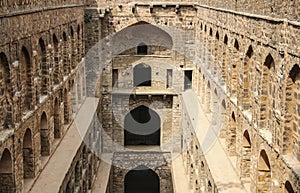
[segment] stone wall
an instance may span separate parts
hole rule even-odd
[[[251,182],[251,192],[262,191],[264,186],[273,191],[280,191],[286,182],[292,182],[296,191],[298,178],[297,167],[290,167],[297,163],[298,119],[297,107],[289,108],[289,104],[298,104],[297,98],[298,94],[297,85],[299,70],[298,66],[299,60],[298,52],[299,46],[293,43],[297,38],[298,25],[294,20],[294,14],[283,16],[291,20],[276,19],[282,15],[279,10],[267,11],[273,7],[267,5],[262,11],[262,15],[267,15],[272,17],[260,16],[258,12],[253,12],[261,5],[250,2],[229,2],[220,4],[213,2],[213,6],[222,6],[225,10],[200,5],[168,3],[154,3],[153,4],[137,3],[133,6],[121,5],[108,7],[100,11],[104,15],[102,35],[106,36],[115,32],[122,32],[138,23],[148,23],[163,29],[163,26],[170,26],[192,32],[192,37],[186,36],[187,40],[180,44],[176,36],[166,29],[173,39],[173,52],[170,58],[175,58],[174,66],[182,67],[182,70],[193,70],[193,89],[197,93],[205,111],[209,114],[208,119],[215,123],[220,119],[223,123],[220,135],[225,140],[229,156],[236,157],[236,168],[244,182]],[[131,88],[133,84],[133,66],[143,60],[147,61],[150,56],[133,56],[136,49],[130,49],[117,57],[109,54],[109,61],[113,60],[105,69],[103,78],[105,79],[102,92],[103,104],[107,104],[102,111],[108,120],[112,119],[111,95],[105,93],[112,91],[114,69],[119,78],[124,76],[127,78],[119,83],[120,87]],[[260,162],[269,162],[269,169],[272,175],[264,180],[257,175],[261,170],[255,166]],[[250,15],[246,13],[237,13],[231,10],[241,11],[246,9],[259,15]],[[165,85],[154,84],[153,88],[162,89]],[[217,111],[221,111],[222,117],[213,117]],[[263,159],[261,154],[265,150],[267,157]],[[150,92],[150,88],[136,91]],[[107,131],[111,131],[112,126],[108,124]],[[213,179],[209,179],[211,186],[213,186]],[[128,73],[123,73],[123,69],[128,69]],[[182,80],[178,85],[184,85]],[[290,9],[289,5],[284,8]],[[157,74],[152,72],[153,77]],[[123,45],[120,41],[118,45]],[[163,61],[169,59],[159,59]],[[112,54],[114,50],[110,50]]]
[[[197,138],[196,129],[197,128],[193,128],[192,120],[187,111],[190,110],[182,104],[182,116],[180,124],[182,128],[182,155],[184,163],[184,167],[188,175],[188,179],[191,191],[196,193],[197,192],[206,193],[208,192],[213,193],[211,192],[218,193],[218,188],[215,184],[210,170],[205,157],[205,153],[202,149],[201,145],[206,143]],[[207,127],[200,124],[201,127]],[[196,104],[195,107],[196,109]]]
[[[40,2],[27,2],[19,1],[15,3],[0,1],[1,18],[0,41],[0,102],[1,106],[0,121],[1,157],[0,166],[6,165],[3,160],[10,160],[11,172],[0,172],[1,176],[13,174],[7,185],[19,192],[30,185],[24,183],[24,178],[32,178],[38,174],[53,151],[65,132],[86,95],[102,97],[99,109],[105,132],[110,134],[114,139],[122,144],[122,135],[113,131],[118,131],[113,112],[113,89],[114,71],[118,78],[125,77],[118,85],[118,94],[133,94],[125,90],[133,86],[133,68],[137,63],[153,60],[157,63],[166,63],[175,69],[172,79],[172,88],[167,88],[167,68],[156,67],[152,69],[151,76],[160,81],[153,81],[151,88],[137,88],[129,103],[128,110],[140,104],[148,105],[153,102],[162,102],[166,108],[167,123],[165,136],[173,133],[173,150],[180,151],[181,123],[185,124],[178,93],[184,90],[184,70],[193,70],[192,87],[197,94],[204,110],[209,115],[208,119],[214,124],[222,120],[220,137],[226,142],[227,154],[235,160],[236,169],[244,183],[250,183],[252,192],[270,191],[275,192],[290,191],[291,187],[295,191],[299,189],[299,101],[299,46],[296,42],[299,38],[299,1],[264,1],[205,1],[198,5],[191,3],[167,3],[153,2],[149,3],[121,4],[121,2],[105,1],[109,6],[87,9],[84,13],[82,5],[77,5],[75,1],[63,6],[64,2],[47,2],[46,6]],[[149,45],[149,56],[139,56],[136,52],[137,42],[123,52],[115,52],[121,42],[110,42],[109,35],[120,34],[136,24],[149,24],[156,29],[164,31],[172,38],[172,47]],[[194,191],[212,192],[216,188],[208,170],[207,165],[196,148],[199,144],[195,141],[183,155]],[[76,191],[87,190],[87,177],[76,176],[76,171],[82,171],[85,152],[82,148],[83,153],[78,154],[62,191],[66,191],[69,181],[71,190],[78,184]],[[102,142],[109,146],[106,151],[113,146],[105,138]],[[85,52],[89,56],[86,60],[81,60]],[[122,100],[118,100],[117,107],[122,108]],[[214,117],[216,112],[221,112],[222,117]],[[197,177],[195,170],[203,171]],[[177,30],[187,30],[183,35]],[[189,134],[185,134],[184,138],[192,138]],[[41,136],[41,129],[47,131]],[[85,70],[89,79],[85,80]],[[93,48],[100,41],[101,45]],[[84,62],[88,64],[85,69]],[[86,38],[86,44],[82,41]]]
[[[0,49],[1,81],[2,88],[1,95],[1,115],[0,131],[1,141],[0,156],[6,150],[10,152],[12,161],[12,188],[17,192],[21,192],[28,191],[31,185],[33,180],[26,180],[36,178],[45,165],[45,161],[48,160],[68,128],[73,118],[72,116],[80,106],[86,96],[84,87],[85,81],[83,74],[85,74],[84,64],[82,60],[84,51],[83,34],[83,7],[79,6],[65,6],[60,9],[54,9],[50,4],[42,9],[32,9],[33,7],[25,3],[21,6],[18,6],[14,13],[3,13],[0,20],[1,24],[0,36],[1,42]],[[72,100],[75,107],[72,111]],[[12,4],[12,6],[17,6],[17,4]],[[1,190],[5,189],[1,186]],[[3,164],[1,160],[0,165]]]
[[[62,184],[61,185],[59,193],[85,193],[90,192],[94,184],[94,182],[99,166],[101,162],[100,157],[100,153],[101,153],[99,129],[100,125],[98,123],[98,119],[96,115],[95,118],[90,125],[88,130],[84,138],[85,139],[78,150],[76,155],[73,159],[72,163],[66,175]]]
[[[295,171],[299,170],[291,165],[299,162],[298,157],[294,150],[298,148],[298,144],[291,142],[299,140],[297,130],[291,131],[292,127],[297,128],[298,113],[287,106],[291,104],[298,104],[298,99],[291,97],[291,95],[297,96],[298,90],[294,88],[299,84],[295,77],[299,77],[299,55],[294,51],[300,49],[297,44],[292,43],[298,33],[294,32],[298,30],[297,25],[291,21],[268,18],[261,16],[249,16],[245,14],[236,14],[229,11],[221,11],[217,9],[200,6],[198,14],[199,24],[196,31],[197,41],[206,47],[213,58],[202,58],[205,52],[199,48],[196,56],[198,61],[207,61],[204,65],[197,63],[199,67],[197,81],[192,84],[197,91],[204,108],[214,110],[213,106],[207,104],[212,102],[217,94],[226,96],[225,98],[219,97],[218,105],[225,107],[223,130],[220,136],[225,138],[229,155],[237,158],[236,167],[242,179],[246,182],[251,181],[251,192],[269,191],[278,192],[286,188],[282,185],[288,181],[292,184],[294,191],[298,189],[299,174]],[[265,162],[270,162],[263,170],[258,165]],[[262,151],[266,153],[262,157]],[[266,174],[261,171],[268,171]]]
[[[155,1],[145,0],[137,2],[138,1],[123,0],[115,1],[109,0],[104,1],[98,1],[98,5],[112,5],[117,6],[124,3],[130,4],[132,8],[135,4],[144,3],[147,5],[154,4],[158,3],[167,6],[171,3],[172,4],[176,4],[180,5],[181,3],[186,4],[186,2],[208,7],[218,8],[224,10],[229,10],[238,12],[242,13],[246,13],[266,16],[278,18],[285,18],[291,20],[297,21],[299,18],[299,5],[300,5],[298,1],[271,0],[264,1],[250,0],[237,0],[239,1],[229,0],[224,1],[222,0],[187,0],[171,1],[163,0]]]
[[[171,170],[171,166],[169,161],[171,157],[170,153],[156,152],[125,152],[121,153],[115,152],[112,159],[113,160],[112,165],[113,165],[111,174],[110,179],[110,185],[111,189],[110,193],[115,193],[124,192],[124,183],[126,174],[130,171],[136,169],[140,166],[144,166],[154,171],[159,178],[160,190],[161,193],[172,193],[173,191],[172,179]]]

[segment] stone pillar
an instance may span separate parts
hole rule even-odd
[[[182,115],[181,112],[182,109],[179,97],[177,96],[173,96],[173,109],[172,124],[173,142],[173,152],[175,153],[179,153],[183,150],[181,148],[182,136],[182,129],[180,123],[180,119]]]

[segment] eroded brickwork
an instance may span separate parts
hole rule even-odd
[[[46,161],[50,158],[69,126],[87,96],[96,96],[100,98],[98,113],[107,136],[103,136],[100,142],[99,133],[94,132],[96,144],[103,144],[104,152],[116,151],[114,143],[124,145],[123,120],[118,113],[125,113],[140,106],[156,109],[164,120],[161,127],[162,131],[160,140],[162,149],[171,153],[183,151],[184,164],[189,177],[190,185],[194,192],[218,192],[220,188],[214,180],[204,156],[192,122],[187,113],[191,109],[186,109],[182,104],[179,93],[192,86],[210,124],[220,127],[220,141],[224,142],[226,152],[242,182],[250,187],[250,192],[286,192],[290,193],[299,191],[299,165],[300,157],[299,132],[300,106],[299,55],[300,47],[297,41],[300,37],[299,24],[299,1],[218,1],[156,2],[141,2],[117,1],[98,1],[99,7],[89,7],[84,10],[82,2],[74,1],[62,2],[18,1],[14,2],[0,1],[0,83],[1,87],[0,94],[0,192],[26,192],[31,186],[27,179],[35,179],[45,166]],[[91,188],[93,177],[98,166],[97,158],[82,145],[72,164],[61,188],[61,192],[86,192]],[[155,168],[143,160],[149,155],[139,157],[134,153],[127,153],[128,160],[122,161],[123,157],[114,156],[114,161],[132,168],[142,165],[149,167],[164,179],[160,192],[173,192],[170,170],[171,163],[162,164],[162,168]],[[151,85],[135,88],[135,68],[140,65],[146,69],[150,67]],[[128,171],[114,167],[110,181],[111,192],[124,190],[123,178]],[[134,34],[132,28],[143,24],[150,25],[144,34]],[[186,83],[184,76],[188,71],[192,71],[192,83]],[[104,38],[117,32],[115,43]],[[140,163],[134,165],[130,159],[139,159]],[[185,30],[184,36],[175,30]],[[157,153],[158,161],[164,153]],[[95,2],[91,1],[87,4],[95,6]],[[140,42],[145,37],[149,42]],[[145,44],[148,52],[143,51]],[[173,66],[177,70],[169,71]],[[96,45],[100,40],[101,46]],[[116,176],[120,172],[122,176]]]
[[[171,157],[170,153],[156,152],[127,152],[123,153],[115,153],[113,157],[112,169],[110,183],[111,190],[110,193],[124,192],[125,178],[129,171],[136,169],[141,166],[148,168],[154,171],[159,178],[159,189],[161,193],[169,193],[173,192],[172,178],[170,166],[171,163],[169,161]]]
[[[0,129],[1,143],[0,151],[2,156],[6,152],[10,152],[11,166],[11,172],[1,172],[1,176],[7,176],[6,180],[1,180],[1,191],[8,192],[27,192],[32,185],[33,180],[26,179],[35,179],[44,167],[46,162],[52,154],[68,128],[75,113],[86,96],[85,92],[83,75],[85,74],[82,58],[84,50],[83,35],[83,7],[75,2],[70,5],[57,10],[52,7],[62,5],[61,2],[44,2],[48,5],[38,2],[9,2],[1,1],[1,37],[0,53],[1,75],[1,125]],[[72,92],[73,94],[73,104],[77,105],[72,111]],[[73,88],[73,84],[81,86]],[[1,160],[1,164],[6,162]]]

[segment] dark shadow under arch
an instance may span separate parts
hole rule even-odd
[[[144,166],[140,166],[130,171],[125,175],[124,183],[124,187],[125,193],[159,193],[160,191],[160,185],[159,176],[152,170]]]
[[[13,165],[11,152],[7,149],[6,148],[3,152],[3,153],[0,160],[0,193],[11,193],[15,192],[15,186],[13,170]]]
[[[140,43],[137,47],[137,54],[140,55],[147,55],[148,53],[148,46],[144,43]]]
[[[30,129],[28,128],[25,133],[23,139],[23,177],[26,178],[32,178],[35,176],[34,169],[35,165],[34,163],[34,159],[32,143],[32,134]]]
[[[151,67],[148,65],[144,63],[143,63],[136,65],[134,68],[134,86],[151,86]]]
[[[288,181],[286,181],[285,184],[285,192],[290,193],[295,193],[295,192],[290,182]]]
[[[257,181],[258,187],[257,191],[260,192],[269,192],[271,189],[271,178],[272,180],[271,173],[271,167],[268,156],[265,150],[261,150],[258,162]]]
[[[58,98],[55,99],[54,108],[54,120],[53,118],[54,122],[54,138],[59,138],[61,137],[60,124],[60,109],[59,105]]]
[[[114,55],[118,55],[123,53],[129,50],[134,49],[134,53],[139,50],[136,50],[138,45],[142,43],[148,47],[147,53],[143,52],[137,52],[139,54],[152,54],[153,49],[148,49],[151,47],[155,47],[162,51],[163,50],[172,49],[173,45],[173,40],[171,35],[165,30],[155,25],[148,23],[144,21],[141,21],[125,27],[112,36],[111,37],[111,48]]]
[[[22,82],[22,87],[25,87],[25,91],[24,104],[23,109],[24,111],[32,109],[33,105],[32,104],[33,93],[32,92],[32,80],[31,63],[31,59],[28,50],[23,45],[21,53],[21,60],[20,58],[21,64],[21,69],[22,75],[19,77],[21,82]],[[20,89],[21,91],[21,88],[17,88]]]
[[[40,133],[41,149],[41,154],[42,156],[46,156],[50,155],[50,141],[49,137],[50,133],[48,126],[47,116],[45,112],[44,111],[41,117],[40,124]]]
[[[160,145],[160,129],[161,121],[159,116],[156,112],[151,109],[147,107],[142,105],[134,109],[127,114],[124,121],[124,145]]]

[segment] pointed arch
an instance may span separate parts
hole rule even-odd
[[[226,108],[226,104],[225,99],[223,99],[221,104],[222,104],[223,109],[225,112]]]
[[[82,57],[82,45],[83,47],[82,42],[82,33],[80,24],[78,24],[77,27],[77,61],[80,62]]]
[[[210,28],[209,33],[210,37],[211,36],[213,35],[212,28]]]
[[[239,57],[239,44],[237,39],[235,39],[234,42],[234,48],[232,49],[232,53],[233,57],[231,67],[231,74],[228,75],[231,77],[230,88],[231,86],[230,93],[232,98],[237,98],[238,92],[238,68],[240,60]]]
[[[61,132],[60,117],[60,109],[59,100],[56,96],[54,104],[54,116],[53,114],[54,118],[54,138],[60,138],[61,136]]]
[[[228,42],[228,38],[226,34],[225,35],[223,41],[222,47],[223,47],[222,51],[222,55],[220,56],[221,66],[221,84],[224,85],[227,81],[226,82],[227,72],[227,65],[228,61],[227,63],[228,46],[227,47]]]
[[[54,63],[53,67],[54,69],[53,80],[55,85],[59,84],[59,83],[61,79],[60,69],[59,60],[60,60],[59,57],[59,42],[56,35],[54,34],[53,35],[52,37],[53,41],[54,53],[53,51],[54,59]]]
[[[47,55],[46,46],[44,41],[41,37],[39,40],[39,56],[41,67],[41,94],[43,95],[47,95],[48,93],[49,78],[48,75],[49,71],[49,67],[47,61]]]
[[[9,65],[8,60],[5,53],[1,52],[0,55],[0,75],[1,73],[0,79],[1,85],[0,96],[2,96],[8,94],[10,97],[11,95],[12,90],[11,85],[10,69]]]
[[[235,39],[234,44],[234,48],[237,50],[239,50],[239,44],[237,39]]]
[[[45,112],[43,112],[40,119],[40,134],[41,150],[41,154],[42,156],[46,156],[50,155],[50,132],[48,124],[47,116]]]
[[[217,30],[216,35],[216,39],[219,40],[219,36],[220,38],[219,33]]]
[[[160,145],[161,125],[161,120],[159,115],[153,110],[148,107],[142,105],[132,110],[125,116],[124,123],[124,145]]]
[[[170,54],[173,46],[173,41],[172,37],[167,30],[159,26],[143,21],[138,21],[140,22],[135,23],[123,28],[114,35],[111,41],[111,47],[115,49],[112,50],[112,55],[127,54],[133,55],[138,54],[144,55],[147,54]],[[131,34],[130,36],[135,38],[129,38],[127,34]],[[147,50],[146,48],[145,44],[147,46]]]
[[[236,116],[234,111],[231,112],[231,113],[229,125],[230,127],[228,131],[227,144],[227,146],[229,153],[230,156],[235,156],[236,154],[236,146],[237,124]]]
[[[0,105],[1,106],[3,107],[1,117],[0,116],[1,121],[0,122],[2,127],[4,128],[8,128],[10,124],[11,125],[13,124],[12,115],[12,109],[10,108],[11,104],[12,96],[12,87],[11,82],[10,67],[8,62],[8,58],[7,58],[5,53],[1,52],[0,55],[0,98],[4,97]]]
[[[226,46],[228,43],[228,37],[225,33],[224,40],[225,41],[223,41]]]
[[[205,112],[210,113],[211,111],[211,88],[210,81],[207,81],[207,83],[205,89],[205,97],[206,95],[205,99],[206,107],[207,111]]]
[[[208,180],[207,185],[207,193],[213,193],[213,190],[212,185],[210,180]]]
[[[293,189],[292,185],[288,180],[287,182],[286,180],[285,185],[284,193],[295,193],[294,189]]]
[[[134,67],[134,86],[151,86],[151,75],[152,71],[150,66],[144,63],[140,63]]]
[[[297,134],[297,130],[300,126],[299,122],[300,118],[300,102],[299,98],[300,94],[300,69],[298,64],[295,64],[290,71],[287,78],[285,96],[286,94],[285,105],[285,119],[283,135],[283,153],[286,154],[290,154],[297,158],[297,154],[299,147],[298,143],[299,139],[298,135]]]
[[[11,153],[7,148],[5,148],[2,154],[0,161],[0,191],[4,193],[14,193],[15,191],[15,182],[13,168],[12,154]]]
[[[71,69],[75,68],[76,67],[75,56],[76,58],[75,51],[76,46],[77,48],[76,42],[74,31],[72,26],[69,27],[70,35],[70,39],[71,37],[70,42],[70,49],[69,53],[71,53],[71,60],[70,58],[71,63],[70,65]]]
[[[251,141],[249,133],[246,129],[243,134],[242,143],[241,163],[241,164],[240,168],[242,169],[241,173],[242,171],[241,177],[244,178],[250,177],[251,158]]]
[[[269,69],[273,69],[271,68],[275,69],[275,63],[273,58],[271,54],[269,53],[266,58],[264,62],[264,66],[265,66]]]
[[[64,124],[68,124],[70,120],[69,117],[70,116],[69,111],[69,104],[70,106],[69,97],[69,93],[66,87],[64,90],[64,98],[63,96],[64,100]]]
[[[28,127],[23,137],[23,176],[25,179],[28,178],[34,178],[35,174],[35,165],[34,160],[33,147],[32,134],[30,129]]]
[[[21,60],[20,58],[21,64],[21,79],[20,81],[22,82],[21,86],[26,88],[22,90],[24,90],[25,91],[23,101],[23,109],[24,111],[29,110],[31,110],[33,106],[32,103],[33,96],[32,89],[32,72],[31,59],[28,51],[26,47],[24,45],[21,50]]]
[[[62,55],[63,59],[63,67],[64,75],[68,75],[70,72],[70,63],[68,55],[69,55],[69,42],[66,32],[63,32],[63,57]]]
[[[250,90],[251,92],[250,81],[251,80],[250,73],[251,73],[250,70],[252,65],[252,61],[253,51],[251,44],[248,48],[247,53],[246,51],[246,56],[244,60],[243,75],[243,88],[242,86],[243,92],[242,90],[243,94],[242,98],[243,102],[243,108],[244,110],[248,110],[251,109]]]
[[[271,167],[268,156],[265,150],[264,149],[260,151],[258,162],[257,181],[258,187],[257,185],[258,190],[256,191],[261,192],[269,192],[271,189]]]
[[[69,27],[71,39],[72,38],[74,37],[74,31],[72,26]]]
[[[140,192],[144,192],[159,193],[160,191],[160,183],[159,176],[151,169],[145,166],[138,166],[138,167],[134,169],[129,171],[125,176],[124,183],[124,193]]]
[[[8,173],[13,173],[13,169],[12,158],[11,152],[6,148],[5,148],[2,154],[2,156],[0,162],[0,173],[2,174],[6,173],[10,174]]]
[[[272,116],[272,112],[275,107],[275,92],[276,87],[275,82],[275,63],[273,58],[271,54],[268,54],[263,64],[263,71],[261,87],[261,93],[260,110],[261,108],[260,123],[261,123],[260,128],[263,128],[267,130],[271,133],[273,134],[275,125],[274,126],[274,121]]]
[[[261,150],[260,153],[259,160],[258,169],[261,171],[271,171],[271,169],[269,159],[267,154],[265,150]]]

